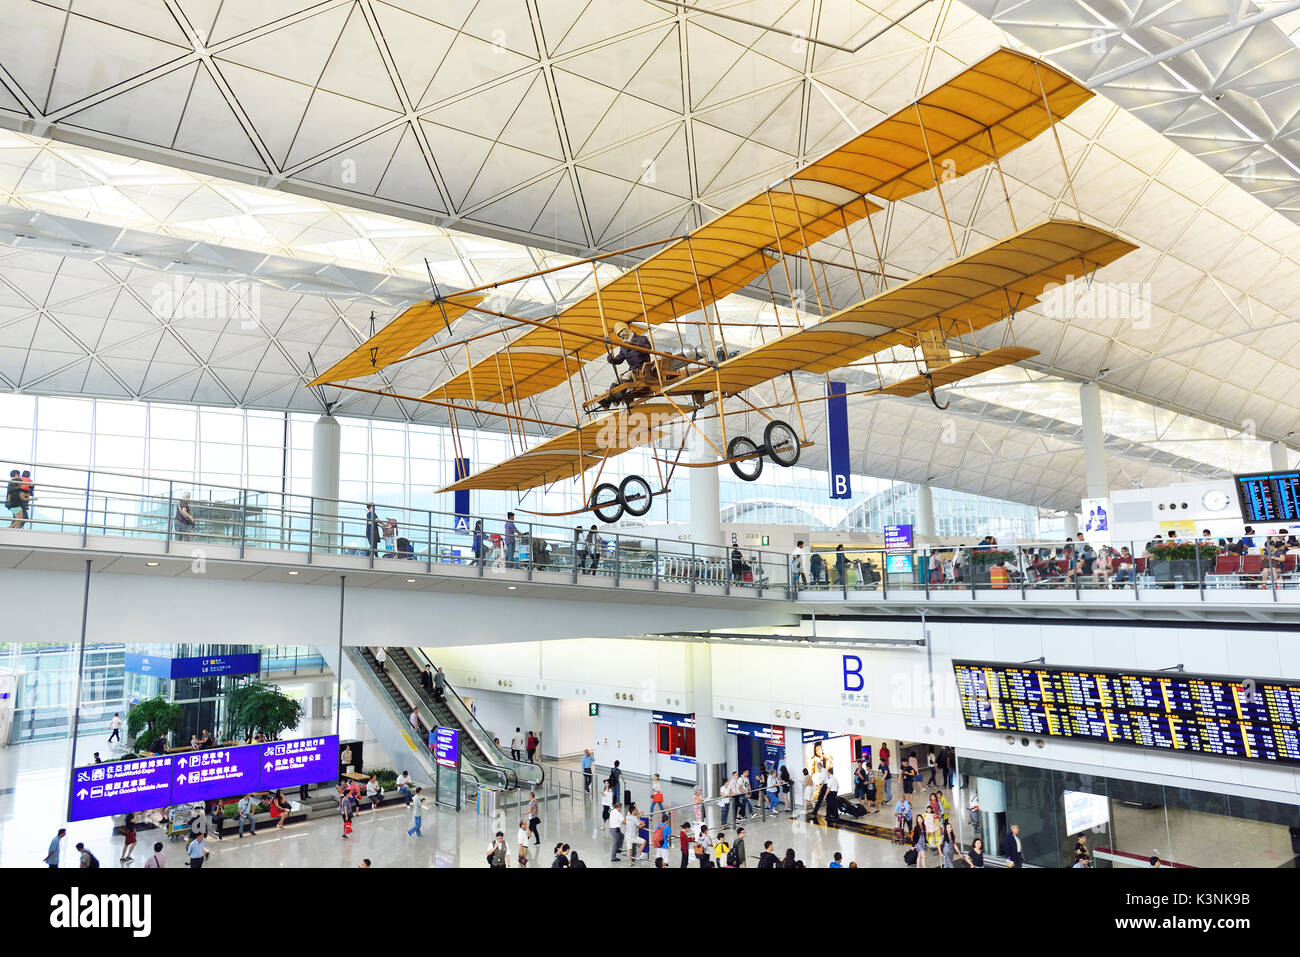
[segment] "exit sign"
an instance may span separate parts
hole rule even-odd
[[[769,536],[765,535],[761,537],[761,546],[766,547],[770,546],[770,540]]]
[[[599,711],[599,707],[598,703],[589,703],[589,716],[594,717],[598,716]]]

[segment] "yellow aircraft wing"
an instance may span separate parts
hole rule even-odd
[[[1048,220],[840,311],[803,330],[792,332],[721,363],[717,368],[700,371],[669,386],[667,393],[720,392],[730,396],[789,372],[802,371],[824,374],[894,346],[916,346],[925,333],[937,333],[944,340],[983,328],[1032,303],[1049,283],[1060,283],[1108,264],[1137,248],[1132,244],[1096,227],[1071,221]]]
[[[1001,347],[983,353],[958,359],[928,373],[916,375],[884,387],[879,390],[883,394],[908,397],[924,393],[930,388],[937,388],[999,368],[1019,362],[1039,354],[1036,350],[1020,347]]]
[[[481,295],[453,296],[440,301],[423,301],[410,307],[378,332],[308,384],[313,386],[367,375],[381,370],[414,350],[438,331],[487,298]]]
[[[442,492],[466,489],[522,490],[577,476],[604,460],[633,448],[652,443],[661,435],[663,427],[682,416],[671,404],[660,402],[641,405],[630,411],[623,409],[590,421],[578,428],[567,430],[510,459],[446,486]]]
[[[795,253],[853,224],[881,208],[865,198],[866,194],[894,201],[928,189],[948,171],[961,176],[1013,151],[1083,104],[1093,94],[1050,66],[1018,52],[1002,48],[863,134],[675,242],[555,316],[548,328],[534,328],[429,393],[426,398],[502,404],[535,395],[560,384],[607,350],[603,342],[617,322],[641,321],[654,325],[688,314],[747,285],[771,266],[770,252]]]

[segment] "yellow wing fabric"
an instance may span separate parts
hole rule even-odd
[[[1076,222],[1048,220],[843,310],[806,329],[793,332],[721,363],[716,370],[704,370],[674,384],[667,391],[674,394],[721,391],[730,396],[788,372],[803,371],[824,374],[891,347],[916,345],[921,334],[936,331],[945,339],[991,325],[1017,308],[1029,306],[1049,283],[1060,283],[1118,259],[1137,247],[1106,231]]]
[[[466,489],[522,490],[577,476],[605,459],[656,440],[667,425],[682,415],[667,402],[639,406],[630,412],[624,409],[590,421],[579,428],[568,430],[519,455],[445,487],[442,492]]]
[[[999,368],[1019,362],[1039,354],[1036,350],[1020,347],[1003,347],[953,361],[927,374],[916,375],[879,389],[882,394],[909,397],[924,393],[930,388],[937,388]]]
[[[311,382],[312,386],[368,375],[381,370],[412,351],[445,326],[482,302],[487,297],[479,295],[453,296],[440,301],[423,301],[410,307],[381,330]]]
[[[853,224],[881,208],[864,197],[869,193],[892,201],[930,188],[948,170],[962,176],[1025,143],[1089,99],[1092,93],[1049,66],[1022,54],[1003,48],[843,146],[672,244],[560,313],[548,329],[534,328],[429,393],[425,398],[504,403],[536,395],[566,381],[585,362],[603,355],[604,345],[588,336],[607,337],[616,322],[644,321],[652,326],[697,310],[749,284],[773,264],[765,250],[795,253]],[[933,155],[934,169],[924,147],[927,142]]]

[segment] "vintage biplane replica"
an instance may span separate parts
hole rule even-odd
[[[486,413],[503,418],[517,451],[510,459],[457,479],[444,489],[528,490],[575,478],[582,483],[583,508],[607,523],[649,512],[654,496],[666,494],[675,468],[729,466],[741,479],[757,480],[766,459],[789,468],[809,444],[802,406],[826,398],[799,398],[796,375],[875,363],[878,385],[849,394],[937,397],[940,387],[1032,357],[1035,351],[1011,345],[979,351],[973,334],[1033,304],[1048,285],[1088,276],[1136,248],[1121,238],[1082,222],[1051,219],[1023,229],[1017,226],[999,159],[1050,129],[1093,95],[1045,63],[1003,48],[831,152],[686,235],[554,268],[590,265],[596,286],[586,295],[540,320],[491,310],[484,301],[507,282],[524,282],[552,269],[432,299],[413,306],[311,382],[445,406],[457,444],[457,412]],[[930,272],[891,283],[871,218],[888,204],[935,188],[952,243],[954,259]],[[960,255],[943,196],[944,182],[994,163],[1015,233],[981,250]],[[464,357],[465,368],[421,396],[402,395],[346,382],[399,363],[449,349]],[[764,283],[779,325],[775,337],[738,349],[729,346],[718,301],[758,283]],[[824,300],[810,247],[843,232],[862,299],[846,308],[831,309],[829,283]],[[600,480],[608,459],[644,444],[657,446],[655,480],[632,474],[617,484]],[[555,423],[524,414],[523,401],[567,385],[573,421]],[[452,323],[471,311],[496,317],[500,327],[456,340]],[[596,262],[661,247],[612,280],[601,281]],[[789,301],[817,302],[817,317],[783,323],[777,287],[783,285]],[[865,220],[875,247],[860,268],[849,227]],[[708,462],[681,460],[692,430],[713,450]],[[608,362],[618,376],[606,389],[589,388],[586,378]],[[789,395],[769,402],[756,397],[756,388],[788,380]],[[736,434],[736,414],[764,420],[762,435]],[[500,347],[476,360],[469,346],[494,337]],[[804,266],[813,288],[799,295],[792,276]],[[450,339],[427,350],[420,345],[445,331]],[[701,428],[715,421],[720,444]],[[902,377],[880,366],[903,363]]]

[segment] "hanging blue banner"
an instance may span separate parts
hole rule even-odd
[[[462,489],[454,492],[455,531],[468,533],[471,529],[470,516],[470,493],[468,489]],[[456,482],[469,476],[470,459],[466,457],[454,459],[454,475]]]
[[[827,381],[827,422],[830,499],[851,499],[849,435],[846,382]]]

